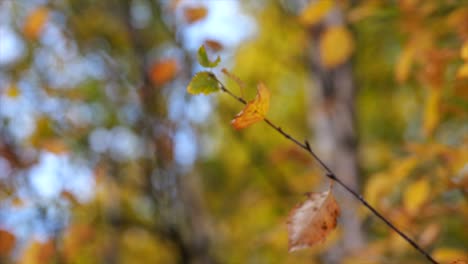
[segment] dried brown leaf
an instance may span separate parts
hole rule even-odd
[[[307,193],[308,199],[292,209],[288,218],[288,226],[289,248],[289,252],[312,246],[318,242],[324,241],[331,231],[335,229],[340,211],[339,207],[330,189],[329,190],[321,193]]]
[[[433,223],[428,225],[428,226],[424,228],[419,237],[418,242],[421,246],[426,247],[430,246],[431,245],[436,241],[440,234],[441,230],[441,226],[437,223]]]

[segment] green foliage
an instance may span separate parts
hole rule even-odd
[[[195,75],[190,82],[187,88],[187,91],[191,94],[201,94],[199,93],[207,94],[215,92],[219,90],[219,86],[218,81],[215,75],[210,72],[204,71],[205,72],[200,72]]]
[[[221,59],[218,55],[216,59],[217,60],[212,61],[209,59],[205,48],[203,45],[199,48],[197,55],[198,62],[204,67],[210,68],[214,68],[215,67],[220,63]]]

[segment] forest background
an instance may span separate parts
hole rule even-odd
[[[185,92],[192,76],[201,69],[197,61],[197,49],[204,44],[211,58],[222,57],[221,65],[214,72],[233,92],[249,100],[255,97],[257,83],[263,82],[271,92],[269,118],[295,137],[309,141],[312,148],[345,182],[363,194],[364,198],[442,264],[468,258],[468,4],[465,0],[432,1],[412,0],[386,1],[301,1],[265,0],[261,1],[111,0],[0,0],[0,263],[426,263],[424,257],[338,186],[333,187],[342,212],[337,227],[324,242],[309,249],[288,253],[287,219],[291,208],[305,199],[304,193],[327,190],[329,182],[312,158],[262,123],[237,131],[229,123],[243,107],[226,95],[193,96]],[[218,70],[224,67],[240,79],[244,89]]]

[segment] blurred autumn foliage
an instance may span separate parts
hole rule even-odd
[[[314,161],[262,123],[237,131],[228,123],[243,108],[228,96],[193,96],[186,93],[190,78],[201,69],[197,62],[198,46],[205,45],[203,66],[217,64],[230,70],[224,75],[216,69],[212,70],[231,90],[249,100],[260,101],[267,86],[270,96],[252,115],[257,122],[267,116],[297,138],[307,139],[320,156],[327,156],[325,136],[339,132],[330,127],[323,133],[315,127],[321,119],[341,110],[337,99],[318,88],[317,79],[339,86],[347,85],[332,77],[349,67],[356,88],[352,101],[355,120],[337,119],[344,124],[355,122],[357,139],[351,142],[359,169],[357,187],[370,203],[441,263],[466,263],[468,255],[468,2],[464,0],[431,1],[413,0],[385,1],[312,0],[308,1],[68,0],[64,1],[0,0],[0,263],[346,263],[426,263],[424,258],[407,243],[363,207],[353,212],[362,227],[364,239],[358,249],[337,247],[344,236],[343,218],[327,219],[327,232],[312,239],[301,235],[310,231],[304,227],[292,244],[300,247],[323,240],[312,248],[288,253],[287,214],[301,199],[305,201],[295,209],[296,214],[304,205],[317,204],[317,200],[304,200],[303,194],[326,192],[328,182]],[[210,73],[199,74],[199,86],[188,88],[208,91],[213,83]],[[250,117],[240,113],[235,122],[243,127]],[[343,205],[351,196],[338,196],[336,202]],[[338,259],[329,257],[341,249]]]

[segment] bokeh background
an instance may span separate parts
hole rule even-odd
[[[213,71],[231,90],[249,100],[254,97],[256,84],[263,81],[272,93],[269,118],[293,136],[310,141],[312,147],[343,180],[361,192],[367,200],[441,262],[447,263],[468,257],[468,2],[464,0],[431,1],[413,0],[385,1],[264,0],[258,1],[214,0],[205,1],[173,0],[0,0],[0,263],[412,263],[425,263],[425,258],[337,186],[333,187],[343,212],[337,228],[325,242],[310,249],[289,253],[286,223],[289,211],[305,198],[304,193],[325,190],[329,184],[320,169],[308,155],[261,122],[238,132],[231,127],[230,121],[243,107],[225,94],[190,96],[185,91],[192,76],[202,69],[196,59],[198,46],[205,45],[210,57],[221,56],[221,65]],[[219,71],[223,66],[241,79],[245,86],[243,90]]]

